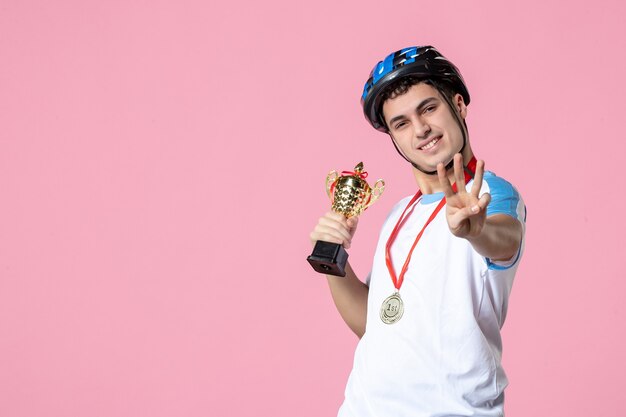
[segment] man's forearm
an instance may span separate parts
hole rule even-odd
[[[522,234],[522,227],[519,221],[505,214],[497,214],[487,218],[484,227],[479,236],[475,237],[468,237],[467,239],[478,253],[487,258],[497,261],[505,261],[510,259],[517,254],[521,244]]]
[[[343,319],[352,331],[360,338],[365,334],[365,328],[367,309],[367,302],[369,290],[366,284],[359,280],[349,264],[346,264],[346,277],[341,277],[326,275],[334,302],[339,312]]]

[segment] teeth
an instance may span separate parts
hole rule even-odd
[[[422,147],[420,148],[423,150],[427,150],[433,147],[439,140],[439,138],[435,138],[430,142]]]

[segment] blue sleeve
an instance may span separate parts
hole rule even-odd
[[[487,216],[500,213],[508,215],[525,223],[525,208],[517,191],[510,183],[490,172],[484,172],[484,181],[488,183],[491,200],[487,208]]]
[[[517,190],[507,181],[490,172],[485,172],[483,179],[488,184],[491,200],[487,208],[487,216],[498,214],[506,214],[520,221],[524,225],[526,221],[526,208]],[[489,269],[502,270],[508,269],[517,263],[521,255],[523,245],[521,242],[519,250],[513,261],[504,265],[495,263],[491,259],[485,258]]]

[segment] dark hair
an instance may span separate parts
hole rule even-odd
[[[390,83],[380,94],[380,100],[381,106],[386,100],[395,98],[404,94],[414,85],[421,83],[428,84],[436,89],[446,96],[452,103],[455,93],[455,92],[449,83],[438,81],[436,82],[430,79],[427,79],[415,76],[406,76]]]

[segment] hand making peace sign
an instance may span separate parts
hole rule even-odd
[[[454,155],[454,177],[457,187],[457,192],[454,191],[446,173],[443,163],[438,163],[437,168],[438,176],[440,184],[443,188],[446,200],[446,217],[450,230],[455,236],[465,238],[472,238],[480,235],[485,224],[486,218],[486,209],[491,199],[490,194],[486,193],[479,197],[483,179],[484,167],[484,161],[477,162],[473,185],[469,193],[466,189],[463,158],[461,154]]]

